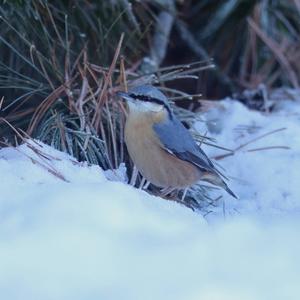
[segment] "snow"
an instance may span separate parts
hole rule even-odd
[[[215,137],[220,145],[233,148],[260,135],[282,127],[287,129],[270,135],[243,148],[234,155],[218,161],[232,178],[228,184],[241,199],[237,201],[219,190],[215,194],[222,193],[224,204],[216,208],[206,218],[176,203],[155,197],[126,184],[125,167],[121,166],[118,170],[104,172],[97,166],[90,166],[38,142],[30,142],[15,149],[5,148],[0,150],[0,281],[1,299],[76,299],[166,299],[203,300],[299,299],[300,291],[300,242],[299,238],[300,224],[299,214],[300,202],[299,176],[300,168],[300,104],[295,102],[288,102],[278,107],[278,111],[269,116],[249,110],[237,102],[225,99],[219,106],[205,114],[209,126],[199,123],[195,127],[202,133],[210,129],[209,135]],[[281,149],[247,152],[250,148],[288,145],[290,150]],[[205,150],[212,156],[223,154],[220,150],[209,147]],[[32,146],[44,155],[38,155],[32,151]]]
[[[277,111],[271,115],[249,110],[239,102],[231,100],[226,100],[203,116],[207,123],[197,123],[196,128],[201,132],[209,131],[209,135],[217,140],[219,145],[234,149],[267,133],[279,130],[247,145],[233,155],[218,161],[231,179],[229,183],[232,190],[240,197],[240,201],[233,201],[229,195],[223,192],[223,198],[227,214],[251,214],[257,216],[278,214],[282,216],[300,215],[300,153],[300,104],[290,101],[284,101],[284,110]],[[204,146],[206,153],[212,157],[227,153],[216,148]],[[289,147],[290,149],[277,148],[250,152],[248,151],[272,146]],[[281,107],[283,103],[279,103],[277,107]]]

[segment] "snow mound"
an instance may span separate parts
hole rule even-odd
[[[246,152],[246,148],[235,155],[219,161],[232,176],[240,179],[230,181],[231,187],[241,196],[238,201],[224,195],[225,205],[225,220],[223,211],[216,209],[212,215],[219,221],[210,224],[200,215],[176,203],[158,198],[127,185],[124,167],[105,173],[97,166],[90,166],[38,142],[32,142],[14,149],[8,148],[0,150],[0,281],[1,299],[43,299],[47,300],[116,299],[233,300],[246,299],[299,299],[300,257],[300,243],[299,239],[300,221],[296,213],[299,209],[300,193],[296,182],[299,177],[299,134],[300,120],[297,114],[288,118],[282,111],[267,117],[249,110],[237,103],[225,100],[222,105],[224,111],[218,119],[222,124],[219,131],[215,127],[215,136],[220,143],[233,148],[240,143],[261,133],[284,126],[289,129],[270,136],[256,143],[255,147],[283,144],[290,146],[291,150],[278,150]],[[241,124],[259,128],[255,131],[247,130],[237,131],[236,127]],[[209,148],[211,156],[218,155],[219,151]],[[208,119],[218,112],[211,112]]]
[[[202,133],[208,131],[210,136],[216,139],[219,145],[232,149],[236,149],[242,145],[246,145],[232,155],[217,161],[224,168],[230,178],[229,184],[232,190],[239,196],[240,200],[235,202],[227,193],[222,193],[227,214],[235,215],[240,214],[252,214],[252,216],[271,215],[287,216],[292,214],[299,217],[300,211],[300,110],[300,103],[289,101],[280,104],[282,109],[271,114],[263,114],[259,112],[250,110],[238,102],[229,99],[221,102],[219,106],[205,114],[204,118],[207,123],[196,123],[195,128]],[[212,147],[204,146],[204,150],[211,158],[228,153]],[[220,209],[216,209],[212,216],[220,215]]]

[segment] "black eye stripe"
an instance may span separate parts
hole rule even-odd
[[[129,94],[130,97],[134,99],[143,101],[147,102],[151,102],[164,106],[167,111],[170,118],[171,119],[173,119],[173,116],[170,107],[163,101],[159,99],[144,95]]]
[[[155,98],[149,96],[143,95],[130,94],[129,96],[134,99],[143,101],[147,102],[151,102],[161,105],[166,106],[164,102],[162,100]]]

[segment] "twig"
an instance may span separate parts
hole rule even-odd
[[[136,184],[137,176],[138,178],[138,172],[139,174],[138,170],[134,164],[132,174],[129,184],[133,186]]]
[[[0,111],[2,108],[2,106],[4,102],[4,96],[2,96],[2,98],[0,100]]]
[[[111,78],[113,71],[115,68],[117,60],[119,56],[122,44],[124,37],[124,33],[122,33],[117,48],[115,52],[114,57],[109,69],[108,74],[104,77],[106,77],[104,81],[103,87],[99,96],[97,104],[95,109],[95,113],[92,120],[92,124],[97,128],[99,127],[100,117],[100,107],[101,107],[104,95],[105,94],[109,84],[109,78]]]
[[[158,15],[156,19],[156,25],[151,44],[150,53],[150,57],[145,57],[143,61],[143,67],[147,73],[153,71],[157,71],[162,62],[165,57],[169,41],[169,37],[172,29],[175,17],[176,10],[175,1],[173,0],[165,0],[161,10]]]
[[[284,52],[280,50],[280,45],[275,41],[266,35],[266,33],[262,31],[254,21],[252,18],[248,18],[248,23],[250,26],[256,33],[260,38],[269,48],[274,54],[277,57],[278,61],[287,72],[291,82],[295,88],[299,88],[299,83],[297,77],[297,76],[290,63],[283,53]]]
[[[172,29],[175,16],[175,6],[173,0],[166,1],[166,6],[165,10],[161,11],[158,16],[157,23],[155,28],[155,32],[153,37],[152,44],[150,52],[151,58],[155,63],[157,67],[159,67],[165,56],[167,48],[169,42],[169,38],[171,30]]]
[[[247,150],[247,152],[253,152],[267,150],[279,149],[283,149],[290,150],[291,148],[287,146],[268,146],[266,147],[256,148]]]
[[[131,3],[127,0],[120,0],[121,3],[126,10],[126,14],[130,22],[132,23],[139,33],[141,33],[140,27],[138,22],[133,11],[132,7],[132,3]]]
[[[232,152],[221,155],[220,155],[213,157],[213,159],[218,160],[220,160],[230,156],[232,156],[238,151],[250,144],[255,142],[267,136],[286,130],[286,128],[278,128],[280,129],[273,130],[257,137],[247,142],[240,145],[232,151]],[[262,150],[265,150],[270,147],[263,147]],[[285,146],[273,146],[277,148],[283,147]],[[259,148],[255,149],[251,149],[253,150],[252,151],[258,151]],[[249,151],[248,149],[248,153],[252,150]],[[284,149],[286,149],[285,147]]]
[[[231,81],[228,76],[224,74],[217,65],[213,64],[211,59],[209,55],[205,49],[201,46],[187,27],[182,21],[177,20],[175,24],[176,28],[177,29],[179,33],[181,38],[185,41],[186,44],[190,49],[192,51],[199,57],[205,61],[209,61],[210,63],[209,64],[210,68],[214,68],[214,71],[218,77],[224,84],[230,88],[230,90],[234,90],[233,85]]]
[[[17,148],[15,147],[14,149],[19,152],[26,156],[28,158],[34,163],[42,167],[48,171],[48,172],[62,180],[66,182],[69,182],[64,176],[50,165],[48,165],[50,164],[43,159],[45,159],[49,160],[49,158],[45,155],[38,149],[33,147],[33,145],[28,142],[19,132],[16,128],[3,118],[1,118],[6,124],[12,128],[12,129],[16,134],[27,146],[29,148],[45,162],[45,164],[44,164],[33,158],[29,155],[23,152]],[[36,143],[33,139],[29,139],[35,143]]]

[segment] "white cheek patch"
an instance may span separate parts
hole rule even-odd
[[[163,108],[163,106],[156,103],[150,102],[141,102],[141,106],[146,110],[144,111],[151,111],[158,112],[162,110]]]
[[[130,102],[128,100],[128,103],[130,111],[135,112],[158,112],[162,110],[164,108],[163,105],[161,105],[151,102],[140,101]]]

